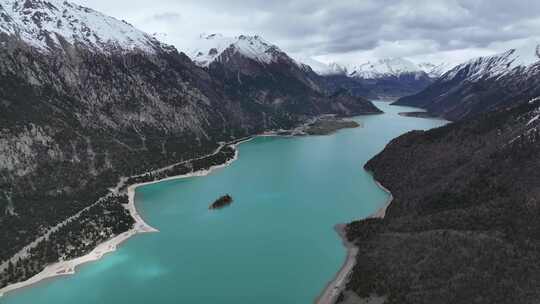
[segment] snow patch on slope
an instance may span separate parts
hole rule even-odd
[[[529,103],[532,104],[537,103],[538,105],[538,107],[533,111],[533,115],[535,115],[528,121],[527,126],[529,126],[536,122],[540,120],[540,97],[536,97],[536,98],[530,100]]]
[[[295,60],[300,64],[304,64],[309,66],[313,71],[319,75],[325,76],[334,75],[344,75],[348,74],[346,67],[334,62],[327,64],[319,61],[310,57],[299,57]]]
[[[446,63],[436,64],[425,62],[418,64],[404,58],[389,58],[366,62],[359,65],[354,65],[348,66],[339,64],[334,62],[326,64],[309,57],[302,57],[297,60],[310,66],[317,74],[325,76],[330,75],[347,75],[351,77],[366,79],[375,79],[389,77],[398,77],[404,74],[415,74],[418,78],[424,73],[431,78],[438,78],[452,67]]]
[[[411,61],[403,58],[385,58],[387,59],[382,59],[372,62],[370,61],[357,66],[352,69],[351,76],[354,77],[366,79],[374,79],[386,77],[397,77],[403,74],[408,73],[417,73],[422,71],[418,66]]]
[[[62,39],[72,44],[82,44],[94,51],[108,52],[114,49],[127,50],[140,50],[152,53],[159,44],[157,40],[127,23],[105,15],[94,10],[65,1],[55,0],[0,0],[0,32],[17,36],[27,43],[41,50],[49,51],[53,46],[60,46]]]
[[[438,78],[453,67],[451,64],[444,62],[439,64],[435,64],[427,62],[423,62],[417,64],[420,70],[424,71],[429,77],[434,78]]]

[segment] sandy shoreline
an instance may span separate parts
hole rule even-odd
[[[333,279],[328,283],[322,293],[316,298],[315,303],[318,304],[331,304],[335,303],[338,297],[344,288],[350,272],[355,265],[356,257],[358,252],[358,248],[354,244],[349,242],[347,239],[345,230],[346,224],[337,224],[334,228],[342,240],[343,245],[346,249],[347,255],[344,263]]]
[[[146,223],[137,211],[135,204],[135,191],[138,187],[170,180],[180,179],[207,175],[217,169],[226,167],[239,158],[237,146],[242,143],[252,140],[254,136],[230,145],[235,149],[235,154],[233,158],[222,164],[213,166],[207,169],[193,172],[187,174],[169,177],[163,179],[147,182],[130,185],[127,189],[129,202],[125,207],[130,213],[135,222],[133,228],[110,239],[100,244],[89,253],[83,256],[70,260],[57,262],[46,267],[39,273],[25,281],[12,284],[0,289],[0,297],[9,292],[35,284],[43,280],[59,276],[75,274],[77,266],[90,262],[98,260],[108,253],[114,252],[120,244],[136,234],[158,232],[160,231]],[[223,144],[221,148],[230,144]]]
[[[369,217],[370,218],[384,218],[386,214],[386,211],[389,206],[393,200],[393,194],[385,187],[379,182],[377,181],[375,181],[379,188],[380,188],[386,192],[388,195],[389,193],[389,197],[385,205],[376,212],[376,213]]]
[[[335,229],[342,240],[342,242],[347,252],[346,258],[343,264],[335,276],[326,286],[322,293],[318,296],[314,302],[316,304],[335,304],[340,293],[344,290],[348,277],[354,266],[356,261],[356,257],[359,249],[355,245],[355,244],[348,241],[345,230],[346,224],[337,224]],[[372,215],[366,218],[385,218],[386,210],[393,200],[393,196],[391,192],[379,182],[375,181],[379,187],[390,195],[390,196],[385,205]]]

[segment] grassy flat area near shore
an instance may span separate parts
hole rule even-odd
[[[309,125],[307,127],[305,131],[308,135],[326,135],[331,134],[341,129],[348,128],[356,128],[361,125],[354,121],[340,119],[336,118],[323,118],[325,119],[320,119]]]

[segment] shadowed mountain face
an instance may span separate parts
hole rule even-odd
[[[540,94],[540,70],[539,59],[534,48],[520,50],[511,50],[498,55],[478,58],[457,66],[446,73],[424,90],[416,94],[399,99],[395,104],[421,107],[433,114],[453,121],[469,117],[518,102],[536,97]]]
[[[397,76],[385,76],[375,79],[353,78],[364,87],[368,89],[371,97],[386,100],[393,101],[403,96],[407,96],[421,91],[433,83],[434,79],[430,77],[424,72],[417,72],[413,73],[402,73]]]
[[[258,107],[268,107],[282,111],[306,115],[317,115],[323,113],[343,115],[352,115],[360,113],[375,113],[379,111],[368,101],[358,97],[348,96],[356,94],[338,94],[341,98],[337,99],[332,97],[340,89],[330,90],[316,73],[308,66],[298,63],[277,47],[257,36],[224,37],[218,34],[201,37],[200,42],[201,46],[192,52],[192,58],[200,66],[206,69],[214,78],[222,80],[223,84],[223,90],[238,100],[244,100]]]
[[[234,69],[216,64],[206,69],[198,67],[188,57],[127,24],[87,8],[59,1],[21,1],[1,0],[0,5],[1,20],[0,28],[0,179],[0,262],[9,257],[49,228],[93,203],[108,192],[121,178],[213,152],[220,143],[271,129],[289,128],[315,115],[326,114],[350,115],[379,112],[377,108],[364,99],[347,97],[333,99],[327,96],[300,70],[292,68],[286,58],[271,66],[262,66],[231,54],[229,58],[239,65]],[[120,221],[111,217],[111,222],[97,225],[98,230],[119,233],[128,226],[112,230],[107,225]]]
[[[388,303],[535,303],[540,295],[540,268],[537,261],[540,257],[540,223],[537,219],[540,211],[540,100],[516,102],[521,105],[501,109],[426,132],[414,131],[393,140],[382,152],[367,163],[366,169],[372,171],[375,177],[393,193],[394,199],[387,211],[385,219],[372,219],[351,223],[347,229],[348,238],[358,245],[360,252],[350,281],[342,298],[344,303],[351,299],[373,295],[384,296]]]

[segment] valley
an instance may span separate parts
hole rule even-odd
[[[43,298],[56,303],[109,301],[122,299],[131,303],[145,303],[155,301],[165,303],[177,301],[195,302],[220,301],[226,303],[260,301],[290,303],[313,302],[345,260],[345,250],[338,235],[333,228],[337,223],[345,223],[374,213],[387,202],[388,195],[377,186],[369,173],[362,169],[362,164],[383,148],[390,139],[412,129],[428,129],[445,123],[445,121],[402,117],[397,113],[414,109],[391,106],[384,102],[375,102],[386,114],[357,116],[354,121],[364,124],[362,128],[344,129],[327,136],[275,137],[262,136],[238,145],[238,158],[227,167],[215,170],[207,176],[168,180],[138,187],[135,193],[135,203],[139,212],[146,222],[160,232],[138,235],[127,240],[115,251],[97,262],[79,266],[75,275],[46,281],[12,293],[6,293],[2,299],[3,303],[39,303]],[[209,212],[208,204],[224,193],[229,193],[234,199],[234,203],[218,212]],[[82,293],[89,288],[100,291],[94,294]],[[116,281],[121,281],[123,288],[117,288]],[[179,286],[190,286],[179,293]],[[212,285],[212,293],[203,292]],[[128,296],[124,288],[132,290]],[[276,288],[284,292],[276,295]]]
[[[540,201],[540,49],[538,25],[540,6],[530,1],[514,1],[509,10],[500,2],[426,1],[308,3],[185,1],[82,1],[85,6],[62,0],[0,0],[0,302],[8,304],[47,303],[235,303],[402,304],[537,303],[539,297]]]

